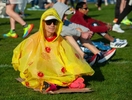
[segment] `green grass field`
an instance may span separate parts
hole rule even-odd
[[[31,89],[29,89],[25,87],[20,83],[15,80],[15,78],[19,77],[19,72],[15,71],[12,66],[11,63],[12,56],[13,52],[13,50],[23,39],[22,37],[23,33],[23,29],[21,25],[17,23],[16,26],[16,31],[19,35],[19,38],[15,39],[9,38],[3,38],[2,35],[3,34],[8,32],[10,28],[9,19],[0,19],[0,100],[131,100],[132,96],[132,47],[131,42],[132,44],[132,28],[130,28],[130,26],[121,25],[121,26],[123,30],[124,28],[125,32],[124,34],[120,34],[115,32],[110,32],[110,33],[113,37],[117,37],[123,39],[127,39],[128,43],[127,47],[121,49],[117,49],[116,54],[107,62],[103,64],[97,64],[92,68],[95,70],[95,74],[91,77],[85,77],[87,87],[93,88],[94,92],[90,93],[79,93],[65,94],[49,95],[45,95],[38,92],[35,92]],[[102,5],[102,10],[98,12],[94,4],[89,4],[90,12],[88,14],[94,18],[101,20],[105,22],[112,23],[114,16],[114,5],[112,5],[106,6]],[[41,11],[28,11],[26,10],[25,12],[28,16],[24,20],[28,23],[33,23],[35,26],[31,34],[32,34],[38,30],[40,17],[43,12]],[[94,35],[93,39],[91,40],[106,42],[104,43],[109,43],[108,41],[98,35]],[[127,16],[132,20],[132,13],[131,13]]]

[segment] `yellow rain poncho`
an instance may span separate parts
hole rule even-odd
[[[79,55],[67,41],[60,36],[61,31],[63,23],[59,17],[59,16],[56,11],[52,8],[43,13],[43,14],[40,21],[40,27],[39,31],[29,37],[23,41],[14,49],[12,61],[13,66],[15,70],[19,70],[20,72],[20,77],[23,79],[22,84],[25,86],[35,89],[42,89],[43,85],[43,82],[46,82],[58,85],[59,86],[67,86],[73,82],[76,78],[81,76],[84,75],[90,75],[90,76],[94,74],[94,70],[88,65],[86,61],[82,59]],[[45,39],[44,35],[45,33],[43,21],[48,15],[52,15],[58,18],[59,22],[56,32],[57,36],[56,37],[53,41],[49,42]]]

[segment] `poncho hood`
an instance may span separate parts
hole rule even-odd
[[[55,16],[59,22],[58,24],[60,25],[57,25],[57,32],[56,30],[57,37],[53,40],[57,40],[55,39],[60,35],[62,28],[63,23],[60,18],[58,14],[54,8],[52,8],[50,9],[46,11],[44,11],[46,12],[42,14],[40,22],[40,26],[39,31],[44,38],[44,34],[42,33],[46,33],[44,31],[44,19],[48,16]],[[45,41],[45,38],[44,39]]]

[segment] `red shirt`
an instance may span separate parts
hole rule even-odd
[[[73,15],[72,16],[70,20],[70,21],[75,23],[78,24],[82,25],[88,28],[95,33],[103,33],[108,31],[108,29],[106,25],[106,23],[93,19],[90,17],[89,17],[78,11],[75,11],[77,12]]]
[[[57,36],[58,35],[54,34],[53,37],[45,37],[45,39],[49,42],[53,41]]]

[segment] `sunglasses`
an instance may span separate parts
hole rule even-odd
[[[89,9],[87,8],[81,8],[87,10]]]
[[[53,19],[45,21],[46,25],[51,25],[53,23],[55,25],[59,24],[57,23],[59,22],[55,19]]]

